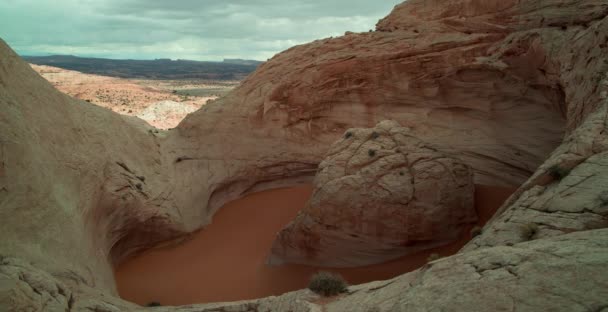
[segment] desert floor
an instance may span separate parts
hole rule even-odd
[[[32,68],[59,90],[75,98],[93,103],[111,110],[120,114],[139,117],[158,129],[173,129],[188,114],[197,110],[208,102],[224,95],[234,88],[240,82],[234,81],[180,80],[153,80],[127,79],[88,74],[49,66],[31,64]]]
[[[243,300],[273,295],[307,287],[310,277],[319,268],[297,265],[267,266],[265,261],[277,232],[290,221],[305,204],[311,193],[310,185],[265,191],[253,194],[226,204],[215,216],[212,224],[197,233],[194,238],[178,246],[152,249],[127,261],[117,268],[116,275],[119,292],[124,299],[144,305],[151,302],[159,302],[164,305],[180,305],[194,303]],[[386,279],[411,271],[425,264],[430,254],[437,253],[443,256],[454,254],[471,238],[467,230],[458,241],[445,246],[407,256],[384,264],[348,269],[323,269],[340,273],[351,284]],[[480,219],[479,224],[484,224],[514,190],[503,188],[478,185],[476,189],[476,206]]]

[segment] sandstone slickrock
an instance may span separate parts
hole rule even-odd
[[[322,307],[307,290],[248,302],[156,308],[160,311],[350,311],[505,310],[604,311],[608,308],[606,198],[601,186],[608,183],[605,167],[608,154],[608,3],[604,0],[445,0],[410,0],[398,6],[373,32],[320,40],[283,51],[261,67],[229,95],[192,114],[171,132],[150,133],[145,124],[63,95],[36,74],[0,41],[0,220],[4,220],[0,229],[0,307],[7,310],[137,311],[143,309],[117,298],[111,271],[113,263],[158,241],[182,236],[207,224],[216,210],[227,201],[259,189],[310,182],[329,147],[349,127],[372,127],[378,122],[390,118],[411,129],[413,135],[462,158],[474,171],[476,184],[521,186],[477,237],[459,253],[392,280],[355,286],[351,292]]]
[[[159,128],[165,128],[169,125],[172,127],[178,124],[179,122],[184,116],[197,110],[199,106],[186,103],[180,103],[173,101],[162,101],[151,104],[140,112],[137,116],[138,117]]]
[[[288,226],[280,232],[273,246],[270,262],[275,264],[287,262],[333,267],[350,267],[370,265],[387,261],[418,251],[442,245],[458,238],[465,226],[477,220],[474,204],[473,171],[459,159],[439,152],[428,144],[410,135],[410,129],[401,127],[394,121],[383,121],[374,128],[350,129],[330,149],[327,156],[321,163],[314,181],[314,192],[308,204]]]
[[[159,138],[145,122],[133,117],[122,116],[84,101],[77,101],[55,90],[48,82],[38,75],[4,43],[0,41],[0,220],[14,220],[3,223],[0,254],[27,259],[43,269],[79,284],[86,284],[116,293],[111,265],[137,250],[185,233],[170,199],[171,185],[162,173],[158,150]]]

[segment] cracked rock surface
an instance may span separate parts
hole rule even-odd
[[[473,171],[463,161],[440,152],[428,144],[409,134],[410,130],[393,121],[383,121],[374,128],[362,129],[349,129],[344,136],[331,147],[326,157],[321,163],[313,184],[314,188],[312,197],[306,206],[290,224],[279,233],[273,245],[271,263],[289,262],[331,267],[350,267],[370,265],[387,261],[415,252],[445,244],[458,238],[466,225],[474,223],[477,219],[474,203]]]

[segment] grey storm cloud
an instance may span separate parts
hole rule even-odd
[[[389,13],[392,8],[403,0],[312,0],[302,1],[258,0],[226,0],[222,1],[200,0],[59,0],[52,1],[34,0],[1,0],[0,5],[0,36],[22,54],[72,54],[76,55],[118,58],[176,58],[206,60],[220,60],[224,58],[243,58],[263,60],[289,47],[316,39],[342,34],[346,31],[366,31],[373,28],[378,20]]]

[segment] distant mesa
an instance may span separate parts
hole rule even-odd
[[[248,65],[250,65],[257,66],[263,63],[262,61],[253,60],[241,59],[225,59],[224,58],[223,63],[231,64]]]
[[[69,55],[53,55],[49,56],[22,56],[25,60],[33,64],[52,66],[84,73],[123,78],[178,80],[200,79],[211,80],[242,80],[256,69],[261,62],[251,60],[227,59],[222,62],[212,62],[162,58],[153,60],[123,60],[80,57]]]

